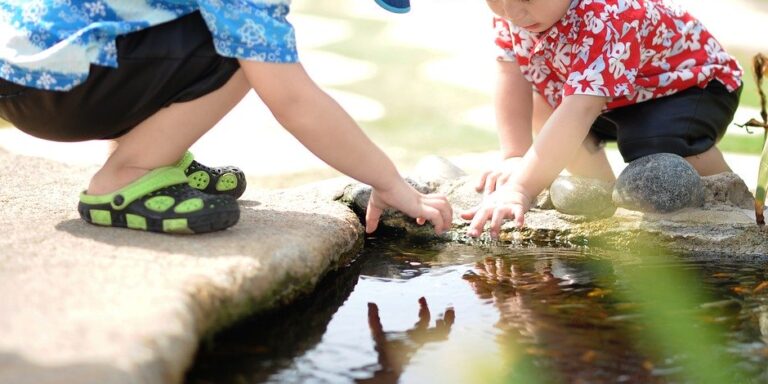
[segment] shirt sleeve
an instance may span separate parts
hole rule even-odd
[[[640,68],[641,51],[638,28],[642,14],[632,13],[622,14],[620,18],[608,21],[600,19],[594,11],[588,11],[582,19],[582,27],[573,45],[572,64],[563,89],[563,97],[576,94],[602,96],[613,98],[632,94],[635,90],[635,81]]]
[[[495,16],[493,20],[493,25],[495,33],[495,41],[497,60],[504,61],[515,62],[516,60],[514,49],[514,42],[511,33],[509,23],[505,20]]]
[[[202,15],[213,36],[214,45],[218,53],[223,56],[264,62],[287,63],[298,62],[298,57],[296,48],[294,27],[285,19],[289,12],[289,0],[197,0]]]

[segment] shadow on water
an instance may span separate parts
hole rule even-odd
[[[548,248],[476,248],[455,244],[407,244],[371,240],[355,263],[326,277],[315,292],[284,309],[254,317],[204,344],[187,378],[188,383],[334,382],[361,383],[429,382],[478,383],[635,383],[766,382],[768,378],[768,279],[765,261],[731,263],[706,261],[680,255],[651,258],[584,249]]]
[[[312,295],[302,297],[294,301],[290,306],[262,314],[246,320],[217,335],[211,340],[204,342],[200,349],[194,366],[188,374],[187,383],[256,383],[265,381],[274,373],[291,366],[292,359],[311,349],[320,342],[332,317],[353,290],[358,280],[362,263],[353,263],[352,265],[327,275]]]

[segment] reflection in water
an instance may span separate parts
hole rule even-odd
[[[423,247],[399,244],[377,244],[373,240],[353,265],[326,277],[313,294],[284,309],[248,320],[233,330],[224,332],[203,348],[187,378],[188,383],[429,383],[510,383],[614,383],[699,382],[683,379],[678,375],[688,356],[668,353],[648,331],[649,324],[660,319],[692,319],[685,332],[696,332],[705,324],[719,326],[722,341],[717,343],[717,350],[738,360],[733,368],[753,378],[750,382],[768,382],[768,287],[765,260],[728,262],[674,257],[661,265],[578,249],[533,248],[525,249],[490,248],[485,250],[454,244],[431,244]],[[627,294],[631,285],[638,282],[629,277],[633,271],[642,270],[652,279],[641,283],[661,286],[661,268],[674,268],[691,273],[703,300],[678,305],[671,313],[658,318],[648,317],[644,310],[659,298]],[[429,307],[445,310],[433,317]],[[414,323],[418,303],[418,320]]]
[[[381,368],[375,371],[373,377],[356,380],[360,383],[396,383],[400,377],[405,367],[418,349],[427,343],[447,340],[449,334],[455,319],[455,313],[453,308],[448,308],[442,318],[438,318],[434,327],[429,327],[431,316],[425,297],[421,297],[418,301],[419,305],[418,320],[412,328],[405,331],[389,332],[384,331],[379,315],[379,309],[375,303],[368,303],[368,322],[375,345],[375,349],[378,354],[378,362]]]
[[[524,364],[540,366],[540,382],[655,382],[649,369],[651,363],[634,349],[628,337],[632,332],[621,324],[607,319],[615,303],[610,298],[606,289],[595,287],[593,283],[602,277],[607,280],[608,276],[596,275],[596,271],[610,271],[610,262],[593,260],[576,268],[550,256],[541,255],[537,258],[517,258],[507,257],[487,258],[476,263],[474,271],[465,274],[464,279],[468,281],[481,299],[490,300],[500,313],[498,342],[504,346],[512,377],[516,378],[519,369],[532,370]],[[519,359],[524,359],[520,363],[514,364]]]

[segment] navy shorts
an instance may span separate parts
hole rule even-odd
[[[716,144],[723,136],[737,109],[742,88],[730,93],[719,81],[711,81],[706,88],[693,87],[672,95],[610,110],[600,115],[592,126],[591,131],[601,141],[616,141],[620,152],[626,163],[647,155],[659,153],[671,153],[686,157],[701,154]]]
[[[119,137],[160,110],[174,103],[194,100],[222,87],[239,68],[238,60],[220,56],[214,49],[212,37],[198,11],[179,19],[137,32],[121,36],[117,39],[118,69],[92,65],[87,81],[66,92],[48,91],[20,86],[0,79],[0,116],[28,134],[45,139],[57,141],[82,141],[96,139],[111,139]]]

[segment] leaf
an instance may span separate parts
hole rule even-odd
[[[766,196],[766,188],[768,185],[768,145],[767,141],[763,146],[758,173],[757,183],[755,197],[755,213],[756,223],[759,225],[765,225],[764,212],[764,207]]]

